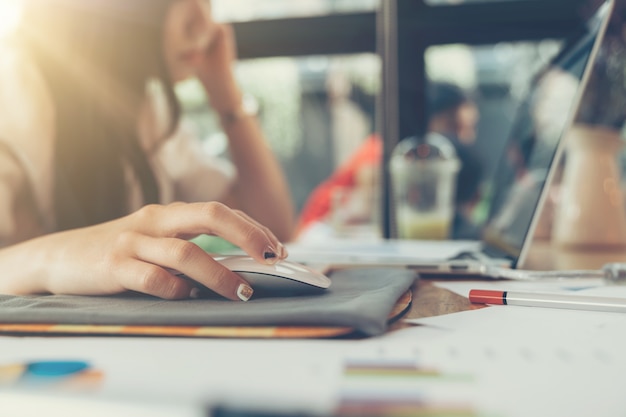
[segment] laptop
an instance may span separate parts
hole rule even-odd
[[[318,266],[401,266],[416,270],[421,274],[456,275],[486,275],[494,268],[523,268],[546,198],[550,183],[558,167],[567,132],[573,123],[590,74],[593,69],[614,9],[613,0],[606,0],[582,22],[581,29],[565,42],[561,50],[551,62],[534,75],[525,92],[493,177],[489,214],[481,240],[472,241],[429,241],[392,239],[360,242],[347,239],[328,240],[321,242],[297,242],[287,245],[291,261]]]

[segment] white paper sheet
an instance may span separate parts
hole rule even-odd
[[[387,352],[392,352],[395,347],[406,356],[407,346],[413,346],[413,354],[425,364],[440,370],[444,374],[468,374],[473,378],[467,399],[480,411],[510,416],[601,416],[622,415],[626,407],[626,399],[618,387],[626,384],[626,318],[625,314],[506,306],[493,306],[484,309],[410,321],[420,326],[403,332],[386,344]],[[430,335],[434,330],[438,336],[434,339],[423,341],[423,335]]]
[[[166,400],[200,406],[217,403],[236,401],[239,405],[247,403],[266,406],[328,411],[332,406],[341,363],[349,344],[339,342],[228,340],[206,340],[131,338],[0,338],[0,365],[46,360],[79,360],[89,362],[93,369],[102,371],[104,376],[101,386],[88,396],[99,398],[129,399],[148,402]]]
[[[126,417],[206,417],[206,411],[201,407],[196,407],[183,404],[170,404],[159,402],[140,402],[97,399],[93,399],[68,395],[51,395],[47,394],[13,391],[0,392],[0,410],[3,416],[18,417],[67,417],[74,416],[107,417],[119,416]]]

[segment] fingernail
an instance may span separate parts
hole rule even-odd
[[[252,296],[254,292],[252,288],[249,286],[245,284],[240,284],[237,291],[237,295],[241,300],[245,302],[249,300]]]
[[[289,255],[289,254],[286,248],[283,244],[280,244],[281,254],[283,259],[288,257]]]
[[[275,250],[271,247],[267,247],[265,250],[263,255],[265,260],[267,264],[271,265],[275,264],[278,260],[278,257]]]
[[[189,297],[193,299],[198,299],[200,295],[200,290],[196,287],[195,287],[191,289]]]

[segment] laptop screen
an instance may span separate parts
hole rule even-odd
[[[590,17],[579,33],[565,42],[565,46],[548,67],[543,69],[533,77],[528,87],[528,91],[518,110],[491,185],[491,195],[489,217],[485,227],[483,239],[488,249],[494,249],[499,253],[519,261],[525,241],[532,237],[546,194],[546,184],[550,181],[555,170],[566,132],[577,109],[589,69],[593,66],[593,61],[607,25],[612,3],[607,1]]]

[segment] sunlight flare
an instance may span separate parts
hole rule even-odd
[[[5,37],[15,32],[20,22],[22,10],[22,0],[0,0],[0,38]]]

